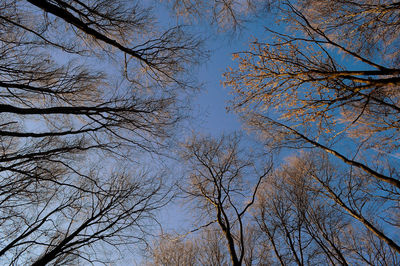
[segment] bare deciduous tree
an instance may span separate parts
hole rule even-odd
[[[184,76],[188,65],[200,59],[199,40],[185,33],[183,27],[163,28],[158,26],[151,9],[140,1],[125,1],[31,0],[27,1],[5,0],[0,2],[0,87],[1,91],[0,114],[2,121],[0,127],[0,259],[11,264],[29,264],[42,265],[47,263],[72,264],[82,261],[91,262],[107,262],[101,245],[117,247],[123,243],[131,244],[143,238],[142,231],[146,231],[145,221],[151,222],[151,211],[162,205],[161,183],[157,173],[142,174],[138,165],[126,165],[126,161],[140,161],[140,151],[156,151],[167,146],[167,138],[172,135],[174,126],[181,117],[178,98],[179,91],[193,85]]]
[[[205,19],[207,23],[212,25],[215,24],[221,29],[226,30],[232,30],[234,31],[241,27],[243,27],[245,22],[252,16],[249,15],[258,16],[270,9],[271,1],[267,0],[246,0],[244,1],[240,0],[216,1],[188,0],[163,0],[166,2],[170,3],[176,14],[190,20],[199,20],[199,18]]]
[[[394,265],[398,263],[399,256],[391,246],[384,244],[393,233],[382,222],[377,216],[385,216],[389,219],[391,214],[386,212],[389,206],[395,207],[396,203],[379,199],[376,195],[371,197],[371,190],[376,189],[355,173],[345,173],[339,166],[329,162],[326,154],[322,153],[312,155],[304,153],[300,156],[292,157],[278,170],[268,177],[260,189],[254,218],[257,222],[266,242],[270,242],[275,255],[275,263],[283,265],[295,264],[300,265],[312,265],[316,264],[337,265],[370,264]],[[359,222],[375,228],[372,231],[359,226]],[[342,209],[338,206],[338,202],[346,208]],[[376,206],[378,200],[382,205]],[[381,228],[382,224],[386,229]]]
[[[228,265],[226,251],[226,247],[223,243],[221,235],[216,228],[209,228],[202,230],[199,234],[192,236],[188,236],[185,240],[185,236],[163,235],[155,240],[149,252],[150,261],[148,265],[193,265],[198,265],[223,266]]]
[[[180,265],[185,265],[192,266],[197,265],[199,255],[197,243],[193,241],[189,240],[185,240],[179,237],[171,235],[162,235],[154,241],[153,245],[150,251],[150,258],[151,262],[148,262],[147,265],[161,265],[165,266]]]
[[[182,189],[184,190],[195,203],[198,207],[200,211],[204,213],[207,220],[204,222],[216,222],[225,238],[230,256],[232,265],[241,265],[244,261],[246,254],[251,252],[246,244],[246,232],[247,224],[245,221],[245,215],[249,210],[255,201],[255,196],[262,179],[266,176],[270,169],[270,166],[263,170],[261,174],[257,173],[257,166],[253,157],[241,150],[238,137],[234,135],[232,136],[223,136],[219,139],[207,138],[194,138],[184,145],[183,157],[188,164],[190,183]]]
[[[379,217],[367,215],[369,209],[384,202],[391,209],[396,209],[400,184],[396,156],[399,146],[398,122],[399,118],[399,81],[398,55],[396,45],[398,41],[398,23],[396,19],[399,9],[398,4],[385,1],[282,1],[280,18],[292,31],[285,33],[269,30],[273,40],[266,43],[256,41],[248,52],[240,53],[236,55],[240,62],[239,68],[226,73],[227,85],[232,86],[236,98],[230,106],[241,115],[251,128],[257,130],[270,148],[315,148],[325,152],[334,158],[335,164],[340,165],[340,161],[348,166],[344,174],[330,182],[320,181],[321,186],[338,207],[364,225],[366,230],[375,237],[378,242],[385,243],[395,252],[400,252],[398,240],[390,232],[398,226],[395,216],[388,212]],[[348,186],[342,188],[339,179]]]

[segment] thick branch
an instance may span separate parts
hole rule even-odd
[[[147,59],[142,57],[137,51],[131,49],[124,46],[118,42],[91,28],[85,23],[68,11],[48,2],[49,1],[43,0],[27,0],[27,1],[43,10],[56,16],[73,25],[87,34],[95,38],[115,47],[124,52],[138,59],[147,65],[154,67]]]
[[[290,132],[316,147],[317,147],[335,156],[340,159],[347,164],[354,166],[361,169],[367,173],[373,176],[379,180],[380,180],[395,186],[400,189],[400,181],[394,178],[390,177],[387,176],[377,172],[364,164],[361,163],[350,159],[340,153],[309,138],[294,129],[290,127],[275,121],[268,119],[270,122],[274,124],[284,128],[290,131]]]

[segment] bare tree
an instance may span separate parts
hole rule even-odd
[[[385,1],[315,1],[284,1],[280,7],[281,17],[291,31],[284,33],[269,29],[273,41],[265,43],[256,41],[252,46],[250,51],[235,55],[240,61],[240,68],[226,73],[227,85],[232,86],[236,97],[231,107],[241,114],[250,127],[258,131],[268,147],[273,149],[290,148],[316,148],[330,154],[338,166],[340,161],[348,168],[341,181],[348,186],[342,187],[338,179],[328,183],[320,181],[321,188],[334,200],[337,206],[364,225],[367,231],[388,245],[393,251],[400,252],[398,240],[390,232],[398,227],[395,216],[389,212],[377,218],[366,214],[368,209],[385,202],[391,208],[396,209],[400,184],[397,163],[398,142],[399,98],[398,89],[399,85],[398,52],[396,46],[398,42],[397,20],[399,9],[397,4]],[[347,191],[347,201],[343,199],[341,191]]]
[[[198,265],[223,266],[228,265],[227,258],[226,248],[223,243],[221,235],[216,228],[207,228],[206,230],[202,230],[199,234],[189,236],[173,235],[163,235],[155,240],[149,252],[150,261],[147,265]]]
[[[247,225],[245,221],[245,215],[253,204],[255,200],[255,196],[262,179],[266,176],[271,167],[267,167],[259,175],[256,170],[257,166],[253,157],[244,154],[239,145],[239,138],[235,135],[231,136],[223,136],[219,139],[207,138],[197,138],[195,137],[184,145],[183,157],[187,162],[189,171],[190,183],[182,189],[184,190],[195,203],[201,211],[205,214],[206,222],[216,222],[225,238],[230,256],[232,265],[241,265],[247,253],[249,253],[248,247],[245,242],[245,232]]]
[[[388,202],[382,203],[385,207],[375,205],[378,199],[367,192],[371,187],[354,174],[350,179],[348,173],[344,174],[338,166],[328,161],[326,154],[321,153],[317,155],[306,154],[288,159],[285,165],[267,178],[259,191],[258,200],[254,217],[257,223],[265,241],[270,243],[275,255],[275,263],[283,265],[293,264],[302,265],[326,264],[335,265],[370,264],[394,265],[398,263],[399,257],[390,245],[384,245],[389,234],[387,230],[383,230],[379,225],[381,221],[374,216],[383,216],[387,207],[392,204]],[[358,226],[357,222],[366,223],[375,228],[369,231]],[[336,207],[339,200],[341,205],[346,206],[345,210]],[[350,219],[356,216],[356,220]],[[377,231],[381,235],[376,235]]]
[[[110,173],[110,176],[102,176],[94,172],[88,177],[79,176],[80,180],[73,183],[66,180],[61,180],[53,182],[37,181],[33,184],[26,186],[3,202],[0,209],[2,214],[0,256],[14,264],[21,264],[44,265],[52,261],[56,264],[66,263],[65,260],[71,260],[73,264],[79,261],[94,262],[104,262],[116,260],[120,245],[135,247],[146,238],[146,224],[150,225],[153,210],[159,208],[164,204],[165,193],[161,192],[161,183],[155,179],[141,175],[130,176],[125,173]],[[95,252],[109,248],[114,248],[114,254],[100,253]],[[65,176],[64,179],[73,179],[73,176]],[[29,190],[34,190],[31,194]]]
[[[179,236],[167,235],[162,235],[155,240],[151,248],[150,252],[150,258],[151,262],[148,262],[147,265],[161,265],[165,266],[180,265],[186,265],[191,266],[198,265],[198,248],[197,244],[193,241],[189,240],[185,240]]]
[[[251,19],[251,17],[264,15],[269,8],[273,1],[259,0],[248,0],[244,1],[238,0],[210,1],[193,0],[165,0],[165,2],[169,3],[178,16],[185,18],[189,21],[197,20],[198,21],[204,19],[207,24],[214,25],[223,30],[231,30],[235,31],[244,26],[245,22]]]
[[[302,12],[288,1],[282,12],[296,33],[292,35],[271,31],[276,42],[264,43],[255,42],[250,52],[236,55],[240,58],[241,69],[226,73],[227,84],[233,87],[237,97],[232,107],[244,111],[275,109],[280,117],[279,122],[301,132],[311,140],[318,136],[326,136],[331,139],[342,137],[347,134],[366,148],[373,148],[392,153],[397,147],[397,138],[398,96],[395,89],[398,85],[399,70],[393,62],[385,65],[386,61],[376,62],[371,58],[356,50],[352,50],[339,42],[343,31],[333,29],[325,24],[320,25],[307,16],[310,10]],[[340,52],[345,54],[346,60],[353,63],[341,62],[337,56]],[[388,182],[393,182],[397,187],[396,181],[389,178]],[[319,10],[315,8],[313,15],[318,14]],[[376,24],[387,22],[376,20]],[[392,43],[386,45],[381,43],[384,48]],[[261,116],[266,112],[258,112]],[[396,8],[390,12],[397,12]]]
[[[334,208],[332,202],[327,201],[322,189],[310,176],[315,172],[316,167],[324,168],[328,166],[316,165],[312,158],[304,156],[299,158],[293,157],[284,165],[267,178],[259,191],[258,200],[254,217],[263,235],[264,241],[270,242],[275,257],[274,262],[281,265],[313,265],[317,264],[334,265],[349,265],[348,257],[348,251],[351,245],[346,239],[346,235],[350,222],[348,217]],[[325,169],[327,173],[331,173],[331,169]]]
[[[398,18],[399,10],[399,3],[394,1],[322,1],[304,0],[306,1],[298,1],[297,6],[309,19],[311,24],[319,27],[328,35],[332,38],[341,43],[347,48],[352,48],[355,52],[360,53],[369,58],[373,58],[374,54],[378,54],[383,57],[387,65],[398,66],[398,62],[399,53],[397,48],[398,44],[400,22]]]
[[[103,246],[115,246],[134,244],[143,237],[147,223],[151,223],[153,209],[162,206],[162,183],[159,178],[165,174],[152,172],[145,174],[138,169],[147,169],[137,164],[129,166],[127,162],[139,162],[141,151],[155,152],[166,146],[176,124],[182,117],[178,93],[194,85],[185,76],[187,67],[201,58],[200,41],[184,32],[183,27],[163,28],[157,24],[151,8],[140,1],[81,1],[37,0],[27,1],[5,0],[0,2],[0,87],[1,91],[0,116],[2,120],[0,127],[0,260],[12,264],[74,264],[78,261],[95,262],[107,262]]]
[[[199,265],[224,266],[229,264],[229,253],[226,246],[224,241],[224,237],[216,226],[208,226],[208,228],[201,231],[199,235],[193,240],[198,243],[199,249]]]

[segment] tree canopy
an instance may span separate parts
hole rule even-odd
[[[188,34],[179,26],[164,28],[156,26],[152,9],[137,1],[5,1],[0,3],[0,46],[1,128],[0,243],[1,261],[15,265],[68,264],[102,262],[118,259],[114,252],[104,252],[110,247],[118,248],[122,245],[135,245],[145,238],[147,229],[152,222],[154,210],[165,204],[163,172],[149,171],[147,166],[135,163],[143,151],[159,153],[161,148],[166,147],[175,125],[182,117],[177,94],[193,85],[188,78],[184,78],[187,67],[201,58],[199,47],[200,40]]]
[[[258,132],[265,145],[273,150],[280,149],[314,149],[322,152],[325,163],[319,162],[316,166],[320,174],[307,173],[309,179],[313,179],[319,186],[321,200],[326,197],[343,213],[361,223],[367,232],[362,234],[370,240],[359,240],[353,245],[360,245],[360,250],[366,249],[361,242],[382,241],[373,253],[361,255],[360,251],[356,252],[364,262],[375,264],[378,257],[378,262],[394,266],[398,259],[399,248],[398,229],[398,196],[400,185],[397,164],[398,143],[399,97],[398,22],[399,4],[391,1],[282,1],[278,8],[281,21],[287,26],[288,32],[277,31],[268,27],[269,41],[254,41],[249,51],[235,54],[240,66],[226,73],[226,85],[232,87],[234,96],[230,108],[239,113],[252,130]],[[298,265],[304,263],[297,253],[302,244],[298,238],[286,240],[290,243],[290,251]],[[286,211],[282,214],[280,206],[274,213],[268,212],[267,218],[273,217],[281,219],[274,223],[286,227]],[[273,248],[280,263],[285,264],[285,254],[276,243]],[[352,264],[338,253],[334,257],[338,260],[329,263]],[[272,242],[276,229],[268,228],[266,232]],[[331,170],[330,164],[342,171],[338,174]],[[326,250],[346,250],[345,246],[338,249],[332,246]],[[300,221],[302,225],[307,217],[302,214]],[[381,257],[391,253],[391,260]],[[278,207],[266,207],[273,210]],[[266,201],[266,206],[273,203]],[[330,235],[322,234],[324,238]]]
[[[400,86],[400,2],[385,0],[277,0],[238,0],[210,1],[188,0],[149,1],[101,0],[0,0],[0,7],[0,231],[0,261],[10,265],[40,265],[115,264],[133,251],[146,253],[142,261],[148,265],[396,265],[400,264],[399,211],[400,179],[399,174]],[[251,31],[251,19],[259,23],[267,23],[263,37],[252,41],[248,50],[235,53],[233,57],[236,62],[224,75],[224,84],[233,95],[227,109],[239,115],[250,136],[257,136],[257,140],[248,141],[238,133],[213,136],[197,131],[188,133],[180,122],[190,117],[188,96],[201,87],[192,71],[194,66],[205,61],[212,47],[207,47],[207,39],[214,33],[231,32],[230,38],[240,38],[242,32]],[[180,201],[189,208],[194,217],[190,231],[164,232],[164,226],[157,218],[157,213]],[[210,30],[209,36],[202,33],[196,22]],[[174,160],[173,167],[162,162],[167,158]]]

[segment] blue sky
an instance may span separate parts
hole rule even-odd
[[[210,53],[210,57],[192,72],[202,85],[201,89],[192,103],[193,113],[192,111],[193,119],[189,123],[192,130],[205,134],[210,134],[216,136],[223,133],[227,133],[240,130],[242,126],[238,118],[234,113],[225,111],[231,97],[230,93],[230,89],[222,84],[224,80],[223,74],[229,67],[233,67],[237,62],[233,61],[232,54],[236,52],[247,51],[249,48],[250,42],[257,38],[261,40],[266,38],[266,32],[263,27],[267,23],[267,19],[258,19],[250,23],[245,24],[242,30],[235,32],[227,31],[221,33],[211,29],[211,33],[203,32],[204,35],[212,35],[205,42],[205,47]],[[201,32],[206,27],[210,30],[209,25],[194,25],[194,32]]]

